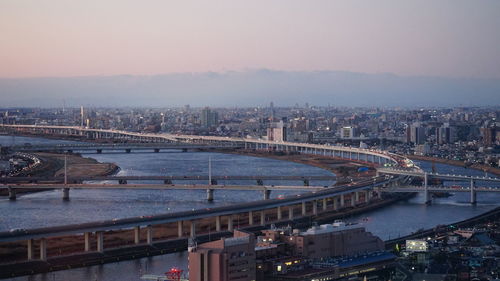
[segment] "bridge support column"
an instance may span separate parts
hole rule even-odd
[[[234,227],[233,222],[234,224],[233,220],[233,216],[231,215],[229,215],[228,218],[228,223],[227,230],[229,231],[233,231]]]
[[[365,197],[365,202],[368,203],[371,201],[372,190],[366,190]]]
[[[96,232],[97,247],[97,251],[101,253],[104,251],[104,233],[99,231],[100,232]]]
[[[323,198],[322,201],[322,210],[325,211],[327,210],[327,198]]]
[[[352,204],[353,206],[359,203],[360,199],[359,193],[357,190],[355,193],[355,200]]]
[[[148,245],[152,245],[153,241],[153,226],[149,225],[146,229],[147,233],[146,236],[147,234],[147,243]]]
[[[306,202],[302,202],[301,205],[301,212],[302,216],[306,216],[307,212],[306,207]]]
[[[45,261],[46,261],[47,257],[47,242],[45,238],[41,238],[40,241],[40,260]]]
[[[216,230],[217,232],[221,231],[221,218],[220,216],[216,216]]]
[[[355,201],[357,196],[356,197],[357,192],[354,192],[350,194],[350,206],[353,207],[357,204],[356,203]]]
[[[214,189],[208,189],[206,190],[207,194],[207,201],[212,202],[214,199]]]
[[[177,224],[178,231],[178,235],[179,239],[181,237],[183,237],[183,221],[178,221]]]
[[[426,173],[424,173],[424,196],[425,204],[429,204],[431,203],[430,194],[428,190],[428,174]]]
[[[9,186],[8,189],[9,200],[14,201],[18,198],[16,198],[16,193],[15,189]]]
[[[260,213],[260,224],[261,226],[265,226],[266,222],[265,224],[265,213],[263,209]]]
[[[253,216],[253,212],[251,211],[249,211],[248,216],[249,224],[251,227],[254,223]]]
[[[344,195],[343,193],[341,196],[340,194],[340,208],[343,208],[345,204],[345,200]]]
[[[294,216],[294,211],[293,206],[289,206],[288,210],[288,214],[289,220],[293,220]]]
[[[333,209],[336,211],[338,208],[338,198],[336,197],[331,198],[333,199]]]
[[[278,206],[277,209],[277,220],[281,220],[282,218],[282,211],[280,206]]]
[[[134,242],[135,244],[139,244],[140,242],[140,226],[136,226],[135,228],[134,226]]]
[[[84,250],[85,252],[89,252],[90,250],[90,237],[91,233],[87,232],[85,232],[84,235]]]
[[[34,258],[34,240],[32,239],[28,239],[27,242],[27,256],[28,260],[33,260]]]
[[[270,199],[271,191],[272,190],[266,190],[268,189],[264,190],[264,200],[268,200]]]
[[[470,202],[471,204],[475,204],[477,203],[476,199],[477,195],[474,189],[474,181],[475,180],[471,179],[470,184],[470,192],[471,190],[470,197]]]
[[[317,215],[318,213],[317,206],[317,202],[315,199],[313,202],[313,215]]]
[[[190,237],[192,238],[196,237],[196,225],[195,221],[190,221]]]
[[[62,199],[65,201],[69,201],[69,195],[70,189],[68,188],[63,188],[63,194]]]

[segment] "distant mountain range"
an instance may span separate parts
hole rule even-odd
[[[122,75],[118,76],[96,76],[53,78],[32,78],[0,79],[0,106],[51,107],[61,107],[64,99],[67,106],[110,106],[114,107],[131,106],[173,107],[188,104],[195,106],[249,106],[268,105],[272,100],[276,106],[289,106],[297,103],[301,104],[341,106],[398,106],[413,107],[436,106],[469,106],[500,105],[500,79],[488,79],[400,76],[392,74],[371,74],[335,71],[295,72],[262,69],[219,73],[214,72],[196,73],[185,73],[143,76]]]

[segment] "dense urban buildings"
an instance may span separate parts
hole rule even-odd
[[[337,144],[359,146],[363,148],[378,148],[398,153],[431,156],[461,161],[466,164],[483,163],[494,167],[498,166],[499,158],[500,131],[499,126],[500,109],[495,107],[424,108],[420,109],[386,108],[344,108],[308,106],[278,107],[275,103],[267,107],[237,108],[193,108],[188,105],[181,108],[59,108],[52,109],[32,108],[1,108],[0,124],[25,124],[82,126],[99,129],[114,129],[138,132],[158,132],[239,137],[264,138],[278,142],[282,141]]]

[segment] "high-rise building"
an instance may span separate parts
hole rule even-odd
[[[411,125],[412,126],[407,127],[407,142],[410,142],[416,145],[425,143],[427,137],[425,133],[425,128],[421,126],[420,122],[416,122]]]
[[[214,280],[225,281],[256,281],[255,236],[251,233],[235,230],[232,237],[202,244],[196,247],[190,248],[189,255],[189,281],[210,281]]]
[[[287,140],[287,129],[283,121],[281,120],[278,122],[272,122],[267,130],[267,134],[268,140],[282,142]]]
[[[212,111],[209,107],[206,107],[202,110],[201,115],[201,126],[205,128],[212,128],[217,126],[218,124],[218,114],[216,111]]]
[[[450,127],[449,123],[444,123],[443,126],[436,128],[436,143],[439,144],[453,143],[455,140],[455,131],[453,127]]]
[[[350,127],[342,127],[340,131],[341,138],[344,139],[350,139],[354,138],[358,136],[357,131],[358,130],[354,127],[348,126]]]

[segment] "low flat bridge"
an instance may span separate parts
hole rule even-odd
[[[424,172],[420,170],[412,169],[407,169],[385,168],[377,168],[377,173],[381,174],[398,175],[415,177],[422,178],[433,178],[445,180],[458,181],[468,181],[472,180],[477,181],[500,182],[500,178],[495,177],[479,176],[473,176],[452,174],[430,173]]]
[[[262,191],[264,200],[270,199],[271,191],[276,190],[288,190],[315,191],[329,188],[326,186],[305,186],[301,185],[297,186],[279,185],[228,185],[188,184],[180,185],[182,184],[120,184],[98,183],[93,183],[91,184],[70,184],[66,185],[62,184],[27,184],[5,185],[0,185],[0,189],[9,189],[9,200],[16,200],[16,189],[29,189],[34,191],[38,190],[42,191],[56,189],[62,189],[63,193],[63,200],[70,200],[69,193],[71,189],[101,189],[114,190],[118,189],[139,190],[206,190],[208,201],[214,201],[214,190],[241,190]]]
[[[115,152],[131,153],[132,151],[139,152],[157,152],[168,150],[180,150],[184,151],[193,150],[228,149],[241,148],[242,146],[235,143],[205,144],[193,144],[178,142],[174,143],[111,143],[113,144],[105,143],[95,143],[73,144],[58,144],[50,145],[46,144],[40,145],[14,145],[9,147],[10,150],[16,152],[75,152],[90,152],[95,151],[96,153]]]

